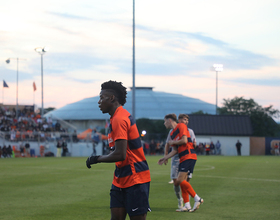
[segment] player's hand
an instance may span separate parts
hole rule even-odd
[[[193,143],[194,148],[198,147],[197,146],[197,143],[195,139],[194,138]]]
[[[86,166],[90,169],[92,164],[100,163],[98,162],[98,158],[101,156],[92,156],[88,157],[88,159],[86,161]]]
[[[164,163],[166,166],[168,164],[168,160],[165,160]]]
[[[165,158],[161,158],[160,160],[159,158],[158,164],[161,165],[167,160]]]
[[[170,147],[174,146],[174,141],[172,140],[168,142],[168,143]]]

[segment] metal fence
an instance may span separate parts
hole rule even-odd
[[[0,132],[0,145],[3,149],[3,145],[7,147],[10,145],[13,149],[14,153],[18,153],[19,154],[21,146],[25,147],[25,144],[29,142],[31,155],[27,156],[38,156],[42,157],[51,152],[54,156],[58,156],[57,153],[57,143],[64,140],[67,144],[68,151],[67,156],[82,157],[91,155],[93,152],[93,145],[92,140],[90,134],[84,139],[78,139],[76,132],[42,132],[37,132],[4,132]],[[96,154],[108,154],[109,150],[107,141],[100,141],[100,143],[96,145]]]

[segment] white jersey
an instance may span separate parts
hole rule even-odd
[[[188,129],[188,130],[190,134],[192,142],[194,142],[194,141],[196,138],[193,130],[189,128]]]
[[[174,129],[171,129],[168,134],[167,136],[166,143],[167,143],[171,140],[171,136],[170,135],[173,130]]]

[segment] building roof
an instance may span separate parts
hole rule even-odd
[[[136,87],[135,94],[135,109],[136,119],[142,118],[157,119],[163,119],[165,115],[170,113],[174,113],[178,115],[181,113],[186,113],[188,114],[199,111],[210,114],[215,114],[216,106],[212,104],[202,101],[198,99],[192,98],[178,94],[162,92],[153,91],[153,87]],[[45,117],[49,117],[51,115],[64,120],[102,120],[109,119],[109,114],[102,114],[98,106],[99,96],[94,96],[96,97],[87,98],[77,102],[69,104],[61,108],[52,111],[46,114]],[[127,96],[127,101],[123,107],[132,113],[132,91],[128,91]]]
[[[189,115],[189,122],[188,126],[192,129],[193,129],[196,135],[209,135],[230,136],[250,136],[254,133],[253,132],[251,121],[249,116],[239,115],[199,115],[193,114],[195,115]]]

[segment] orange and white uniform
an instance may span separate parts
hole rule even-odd
[[[181,163],[186,160],[190,159],[197,160],[197,156],[195,152],[190,134],[187,127],[184,123],[178,123],[176,127],[173,130],[170,135],[172,140],[178,140],[182,139],[183,136],[187,136],[188,140],[188,141],[186,144],[178,145],[178,152],[180,160],[180,164]]]

